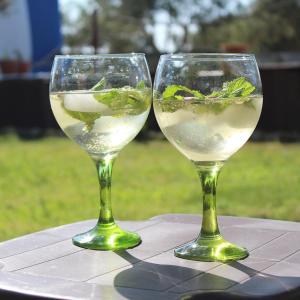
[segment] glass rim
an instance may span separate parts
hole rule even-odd
[[[255,55],[251,53],[179,53],[177,54],[164,54],[160,56],[160,59],[169,60],[176,60],[180,61],[187,60],[210,61],[225,61],[246,60],[251,60],[255,59]]]
[[[131,52],[133,53],[128,53],[104,54],[73,54],[59,55],[55,55],[55,59],[92,59],[111,58],[122,58],[141,57],[145,57],[145,53],[137,53]]]

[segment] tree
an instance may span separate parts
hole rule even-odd
[[[65,42],[71,47],[76,46],[91,45],[91,30],[92,32],[91,19],[92,11],[97,10],[98,14],[99,37],[100,46],[110,52],[136,52],[142,49],[148,48],[148,52],[153,52],[157,51],[152,39],[152,36],[146,30],[147,22],[150,18],[149,14],[150,14],[152,3],[154,1],[140,0],[138,5],[136,5],[136,1],[132,0],[121,1],[103,0],[90,0],[88,6],[86,7],[81,7],[79,16],[75,22],[71,22],[66,13],[63,16],[64,23],[70,27],[75,26],[76,30],[70,33],[65,35]],[[87,9],[93,6],[93,10]]]
[[[193,44],[191,38],[192,32],[197,31],[205,24],[222,16],[227,15],[230,10],[230,1],[222,0],[212,0],[208,1],[198,0],[95,0],[89,0],[89,6],[81,8],[80,16],[74,23],[70,22],[67,13],[64,14],[64,23],[70,27],[77,28],[65,36],[66,43],[70,46],[91,44],[91,17],[92,11],[90,7],[98,10],[99,39],[102,47],[108,51],[113,52],[120,52],[141,51],[149,53],[158,53],[160,50],[154,38],[157,33],[155,29],[157,25],[163,25],[167,33],[166,42],[168,48],[168,44],[174,44],[174,52],[193,49]],[[240,6],[239,1],[236,1],[235,10]]]
[[[4,13],[7,12],[8,9],[11,3],[11,1],[9,0],[0,0],[0,13]]]
[[[235,16],[229,15],[218,19],[208,24],[202,28],[201,34],[194,36],[194,45],[210,45],[216,48],[225,42],[240,42],[248,44],[251,51],[256,52],[281,51],[293,51],[300,50],[300,0],[256,0],[252,5],[249,10]]]
[[[158,53],[162,51],[217,51],[222,43],[239,42],[249,45],[250,50],[254,52],[300,50],[300,0],[251,0],[247,6],[239,1],[215,0],[132,0],[89,0],[88,5],[81,7],[79,17],[74,21],[70,21],[66,12],[64,16],[64,23],[72,29],[65,36],[66,45],[75,46],[92,45],[92,15],[94,10],[98,11],[97,23],[99,28],[97,38],[103,51],[112,52],[135,52]],[[163,27],[166,35],[164,39],[165,45],[163,48],[157,41],[159,36],[157,26]]]

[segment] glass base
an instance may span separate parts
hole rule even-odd
[[[221,236],[219,237],[210,239],[208,238],[200,238],[196,240],[183,245],[175,249],[174,252],[175,256],[185,259],[191,260],[204,261],[220,261],[222,262],[240,260],[246,258],[249,254],[246,248],[240,247],[225,240]]]
[[[115,250],[133,248],[141,243],[141,239],[139,235],[135,233],[131,232],[127,232],[123,230],[118,226],[114,223],[109,224],[98,224],[93,228],[87,232],[74,236],[72,240],[74,245],[84,248],[96,250]]]

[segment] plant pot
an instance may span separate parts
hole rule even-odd
[[[221,45],[221,49],[226,52],[229,53],[244,53],[248,52],[249,47],[250,46],[244,43],[224,43],[222,44]]]
[[[18,61],[18,73],[25,73],[29,71],[31,67],[31,64],[29,62],[23,61]]]
[[[2,71],[3,74],[7,74],[18,73],[18,61],[14,60],[1,60],[0,63],[0,67]]]

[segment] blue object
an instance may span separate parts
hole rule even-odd
[[[60,17],[57,0],[27,0],[29,17],[30,19],[31,39],[32,47],[32,72],[49,71],[51,70],[52,63],[54,56],[59,53],[62,46],[62,37],[60,29],[61,22],[60,21]]]

